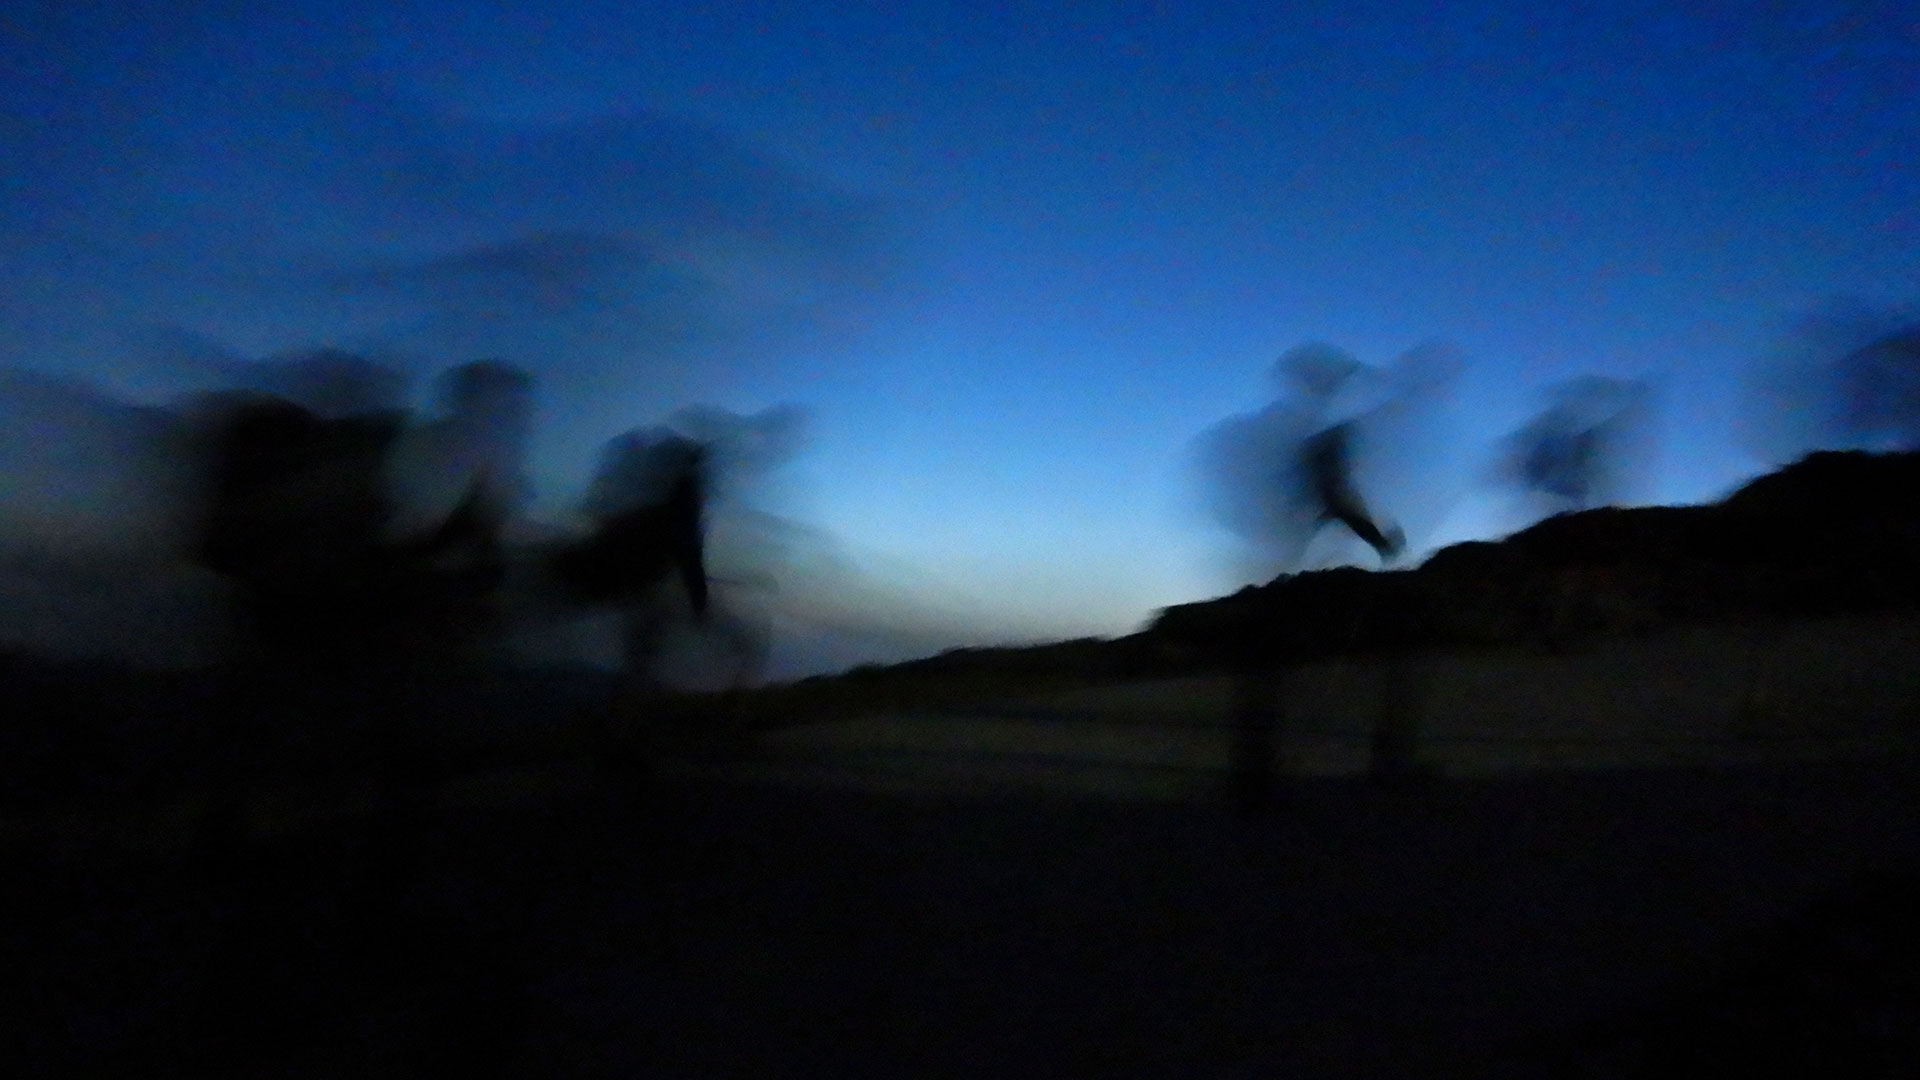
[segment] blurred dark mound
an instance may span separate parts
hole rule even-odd
[[[1911,607],[1920,601],[1920,453],[1817,452],[1774,473],[1756,479],[1717,504],[1678,507],[1602,508],[1559,514],[1498,542],[1469,542],[1442,549],[1415,570],[1373,573],[1348,568],[1288,575],[1221,599],[1166,608],[1130,648],[1145,663],[1167,669],[1207,669],[1244,661],[1408,647],[1500,644],[1560,649],[1586,638],[1653,631],[1674,624],[1873,612]]]
[[[1605,507],[1560,513],[1499,541],[1469,541],[1437,551],[1415,570],[1374,571],[1345,567],[1286,575],[1215,599],[1164,608],[1142,631],[1116,639],[1082,639],[1021,647],[961,648],[895,666],[866,665],[841,676],[806,679],[802,685],[903,686],[925,681],[1097,681],[1213,673],[1312,657],[1437,647],[1515,646],[1556,653],[1607,637],[1648,634],[1673,626],[1885,612],[1920,607],[1920,452],[1821,451],[1748,483],[1718,503],[1697,506]]]

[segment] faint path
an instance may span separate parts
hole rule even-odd
[[[1756,654],[1746,628],[1692,628],[1603,643],[1562,656],[1513,649],[1428,654],[1416,661],[1426,667],[1422,753],[1448,776],[1473,777],[1546,770],[1870,760],[1920,751],[1920,622],[1904,617],[1799,623],[1769,630],[1766,649]],[[1052,792],[1165,802],[1214,798],[1228,769],[1232,686],[1228,678],[1192,678],[1090,687],[1004,703],[972,714],[899,714],[805,725],[764,736],[747,759],[688,766],[691,775],[801,786],[896,792]],[[1308,664],[1289,681],[1284,756],[1296,777],[1354,776],[1365,771],[1384,680],[1379,660],[1351,659]],[[1756,662],[1765,666],[1768,711],[1754,716],[1749,692]]]

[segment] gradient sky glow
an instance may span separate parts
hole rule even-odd
[[[1454,436],[1427,483],[1460,495],[1416,544],[1457,540],[1523,525],[1468,482],[1554,381],[1585,373],[1653,377],[1663,406],[1655,502],[1711,499],[1767,465],[1736,437],[1738,373],[1804,313],[1837,297],[1892,308],[1920,299],[1920,18],[1904,3],[1423,3],[639,4],[339,0],[304,11],[235,4],[28,3],[0,17],[0,364],[85,377],[121,394],[157,400],[209,376],[204,358],[334,344],[388,355],[417,377],[476,356],[503,355],[541,378],[539,477],[552,503],[576,493],[601,440],[698,400],[746,412],[789,401],[810,410],[810,442],[788,477],[786,509],[860,555],[953,642],[1129,631],[1161,606],[1230,590],[1221,535],[1195,510],[1190,446],[1209,425],[1267,403],[1269,365],[1288,346],[1323,339],[1378,365],[1427,340],[1449,343],[1468,363],[1445,419]]]

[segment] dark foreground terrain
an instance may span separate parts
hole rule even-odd
[[[1622,1076],[1682,1066],[1693,1075],[1739,1075],[1766,1064],[1807,1075],[1911,1076],[1920,1054],[1920,798],[1909,768],[1828,764],[1823,767],[1607,771],[1456,781],[1388,793],[1345,778],[1301,782],[1286,810],[1243,821],[1214,807],[1038,797],[957,798],[788,789],[708,778],[668,782],[624,803],[600,794],[425,811],[411,834],[342,826],[279,839],[219,867],[196,867],[182,857],[79,860],[16,843],[9,852],[3,1055],[12,1075],[511,1076]]]

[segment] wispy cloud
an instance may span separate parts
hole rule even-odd
[[[93,374],[132,392],[162,391],[193,366],[145,331],[164,324],[247,357],[334,345],[399,363],[415,379],[453,362],[497,355],[527,366],[540,380],[547,438],[537,453],[548,474],[583,471],[597,441],[694,400],[772,392],[794,355],[855,357],[859,333],[911,263],[895,211],[886,202],[808,177],[729,131],[644,109],[557,124],[499,122],[434,112],[385,82],[337,38],[241,49],[217,20],[131,20],[118,40],[107,22],[49,11],[27,21],[27,47],[62,62],[18,65],[0,83],[26,119],[0,132],[1,295],[0,362]]]

